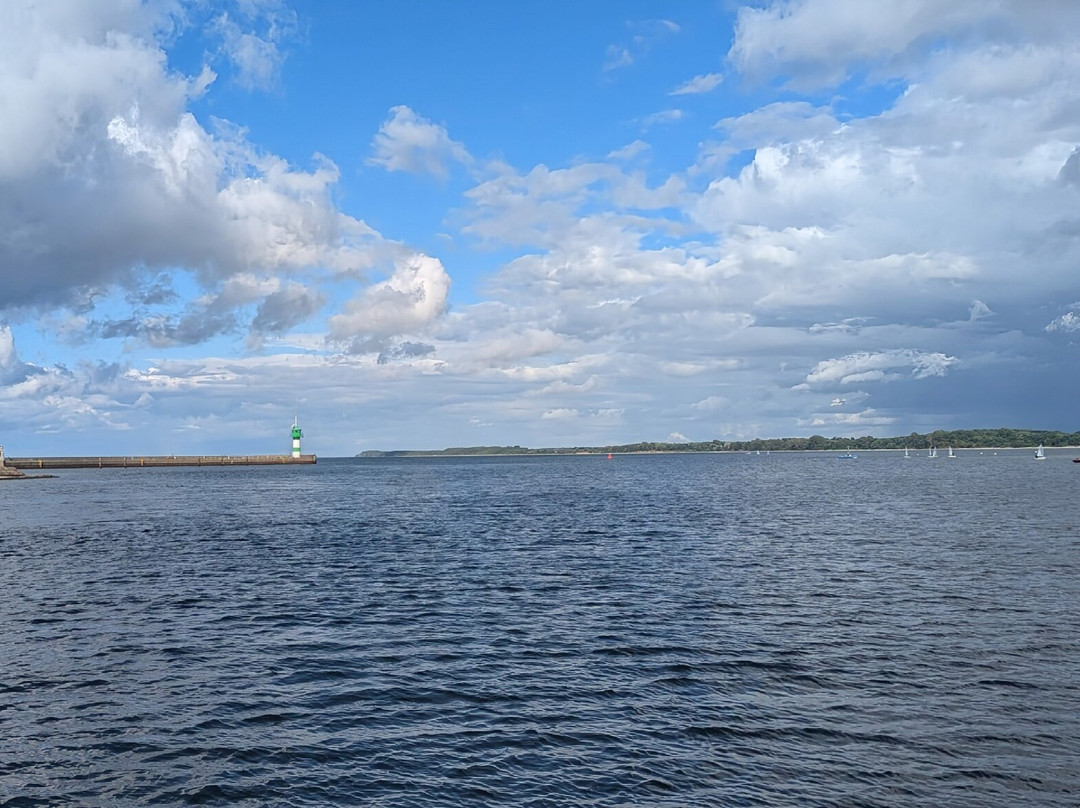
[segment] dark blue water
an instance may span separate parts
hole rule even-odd
[[[0,484],[0,805],[461,806],[1077,806],[1080,798],[1080,470],[1064,453],[1037,464],[1028,453],[969,453],[955,460],[862,454],[856,461],[806,454],[331,461],[304,468],[90,470]]]

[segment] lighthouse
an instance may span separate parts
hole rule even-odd
[[[292,445],[291,456],[293,460],[301,458],[301,443],[302,431],[298,424],[298,418],[294,418],[294,423],[291,430]]]

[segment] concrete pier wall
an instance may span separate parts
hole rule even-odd
[[[303,465],[316,463],[316,454],[306,454],[296,458],[286,455],[214,456],[148,456],[110,457],[77,457],[5,458],[7,466],[19,469],[70,469],[93,468],[122,468],[194,466],[273,465]]]

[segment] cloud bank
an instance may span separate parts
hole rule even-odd
[[[196,114],[227,71],[234,85],[255,90],[286,80],[289,10],[272,3],[274,20],[225,7],[205,29],[221,49],[189,75],[170,67],[170,48],[193,6],[97,0],[66,9],[19,0],[0,34],[0,106],[21,112],[0,119],[0,427],[34,435],[41,444],[102,428],[156,439],[165,451],[180,437],[263,445],[300,408],[337,442],[331,452],[495,442],[543,445],[786,435],[827,428],[840,434],[999,425],[1072,429],[1078,288],[1080,93],[1079,7],[1069,3],[902,2],[880,7],[847,0],[772,2],[740,7],[714,72],[690,59],[675,79],[649,57],[688,33],[682,20],[634,20],[589,66],[600,89],[641,77],[639,105],[612,113],[600,148],[516,161],[477,145],[486,129],[462,133],[407,98],[381,108],[353,155],[311,156],[303,167],[259,147],[238,123]],[[437,238],[378,232],[364,221],[382,213],[368,196],[347,208],[343,186],[409,180],[403,174],[435,177],[447,199]],[[1059,396],[1021,396],[1052,383]]]

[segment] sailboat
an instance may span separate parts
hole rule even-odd
[[[1046,457],[1042,443],[1037,448],[1035,454],[1035,460],[1045,460]]]
[[[931,445],[928,454],[928,458],[937,458],[937,451],[935,446]]]
[[[904,458],[909,459],[911,458],[909,451],[907,447],[905,447],[904,452]]]
[[[948,449],[948,453],[947,457],[950,459],[955,459],[957,456],[954,452],[951,446]]]

